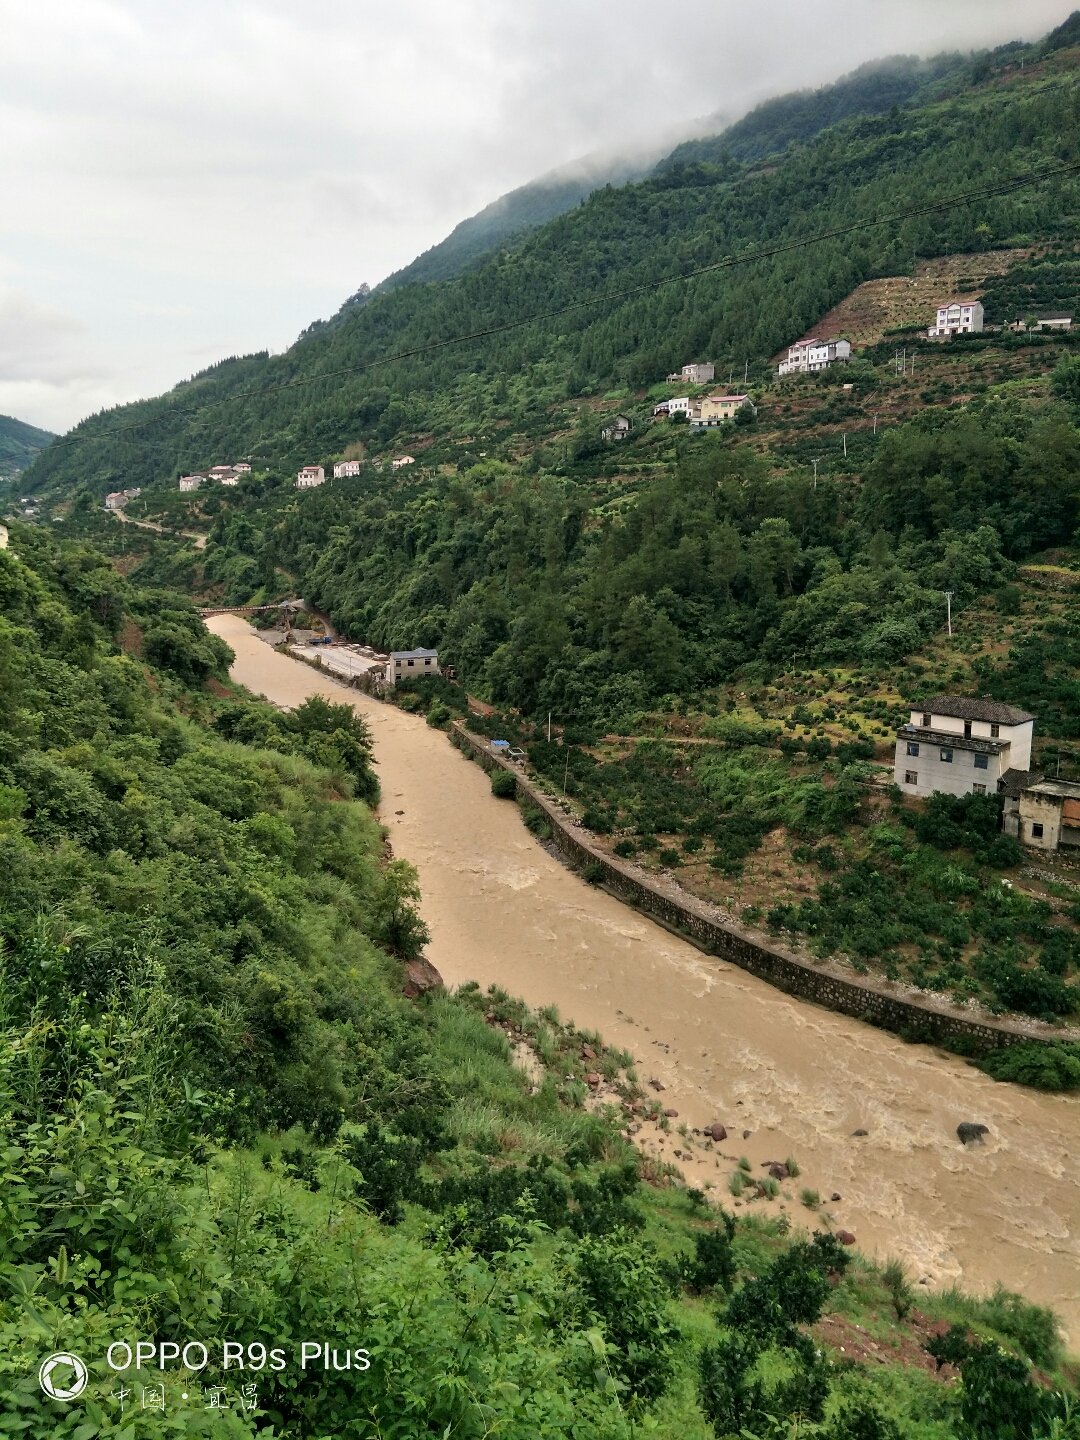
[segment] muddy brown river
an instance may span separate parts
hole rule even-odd
[[[240,616],[216,616],[207,625],[235,649],[232,677],[253,692],[291,708],[313,693],[352,702],[370,724],[382,792],[380,814],[396,852],[418,869],[423,915],[432,932],[428,955],[449,985],[496,983],[534,1006],[555,1005],[563,1017],[634,1054],[641,1080],[658,1079],[665,1087],[662,1103],[678,1110],[670,1135],[654,1141],[665,1159],[684,1144],[674,1124],[702,1127],[720,1119],[732,1137],[718,1148],[724,1154],[697,1150],[691,1162],[676,1161],[691,1184],[711,1183],[730,1205],[726,1187],[735,1159],[747,1155],[756,1173],[763,1160],[797,1158],[801,1172],[788,1205],[794,1223],[812,1219],[797,1201],[803,1185],[819,1191],[833,1226],[851,1229],[865,1253],[904,1261],[913,1279],[930,1285],[957,1283],[983,1294],[999,1283],[1054,1308],[1080,1350],[1080,1097],[1049,1096],[997,1083],[941,1051],[913,1045],[812,1004],[792,999],[730,965],[706,956],[605,893],[595,890],[546,853],[523,826],[516,805],[493,798],[486,774],[422,721],[344,687],[313,669],[272,650]],[[964,1149],[955,1136],[959,1121],[989,1125],[987,1144]]]

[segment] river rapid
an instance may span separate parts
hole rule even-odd
[[[804,1186],[819,1190],[832,1225],[852,1230],[865,1254],[902,1259],[914,1281],[990,1292],[997,1282],[1059,1312],[1074,1351],[1080,1344],[1080,1098],[1044,1095],[995,1082],[946,1053],[916,1045],[784,994],[731,965],[704,954],[563,868],[525,829],[515,804],[492,797],[488,776],[425,722],[355,691],[271,649],[241,617],[221,614],[206,621],[236,652],[232,678],[279,706],[293,707],[312,694],[353,704],[370,725],[382,794],[380,813],[396,853],[419,871],[423,915],[432,935],[427,954],[448,984],[497,984],[536,1007],[555,1005],[562,1016],[634,1055],[640,1080],[660,1080],[664,1100],[690,1128],[723,1121],[731,1136],[719,1152],[698,1150],[690,1162],[675,1161],[692,1184],[711,1182],[728,1205],[727,1179],[739,1154],[749,1157],[757,1174],[763,1161],[796,1157],[801,1173],[792,1193]],[[988,1124],[986,1144],[965,1149],[955,1135],[961,1120]],[[686,1142],[656,1133],[651,1143],[666,1160]],[[789,1209],[795,1224],[814,1222],[797,1201]]]

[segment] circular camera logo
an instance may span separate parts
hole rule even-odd
[[[58,1352],[46,1358],[39,1370],[39,1384],[44,1393],[54,1400],[66,1402],[77,1398],[85,1389],[89,1379],[87,1367],[81,1358],[72,1353]]]

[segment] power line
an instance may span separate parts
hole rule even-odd
[[[46,448],[51,451],[145,428],[169,416],[191,416],[219,406],[324,383],[329,380],[356,376],[372,369],[427,355],[452,346],[483,340],[595,306],[609,305],[674,284],[782,255],[873,228],[890,225],[1022,189],[1080,171],[1080,162],[1072,162],[1042,171],[1028,171],[999,182],[912,207],[902,213],[866,219],[812,235],[732,255],[703,266],[533,314],[515,320],[430,342],[354,365],[211,399],[195,408],[174,404],[151,417],[107,429],[57,438]]]

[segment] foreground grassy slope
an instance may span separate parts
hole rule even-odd
[[[33,1437],[130,1435],[119,1391],[164,1384],[166,1414],[142,1417],[141,1434],[320,1436],[579,1436],[764,1434],[777,1414],[832,1440],[877,1434],[931,1440],[961,1432],[991,1438],[978,1416],[1005,1390],[1029,1421],[1024,1435],[1050,1436],[1071,1384],[1052,1317],[1007,1295],[980,1304],[951,1293],[915,1301],[901,1270],[875,1271],[827,1235],[807,1245],[783,1217],[733,1222],[653,1168],[646,1188],[621,1119],[587,1108],[586,1067],[596,1067],[629,1105],[642,1094],[626,1057],[499,994],[402,998],[403,963],[423,945],[408,869],[386,859],[362,794],[373,793],[365,733],[350,712],[311,701],[289,717],[232,693],[216,678],[225,657],[177,597],[136,591],[87,546],[58,546],[20,525],[0,560],[0,852],[2,1129],[9,1198],[0,1217],[0,1429]],[[101,1359],[113,1339],[188,1340],[194,1335],[282,1346],[290,1363],[239,1378],[214,1359],[198,1374],[151,1364],[118,1380]],[[41,1356],[63,1346],[90,1361],[90,1388],[68,1407],[43,1398],[34,1378]],[[370,1368],[349,1377],[299,1371],[294,1349],[312,1336],[364,1347]],[[225,1397],[219,1414],[182,1400],[216,1387]]]

